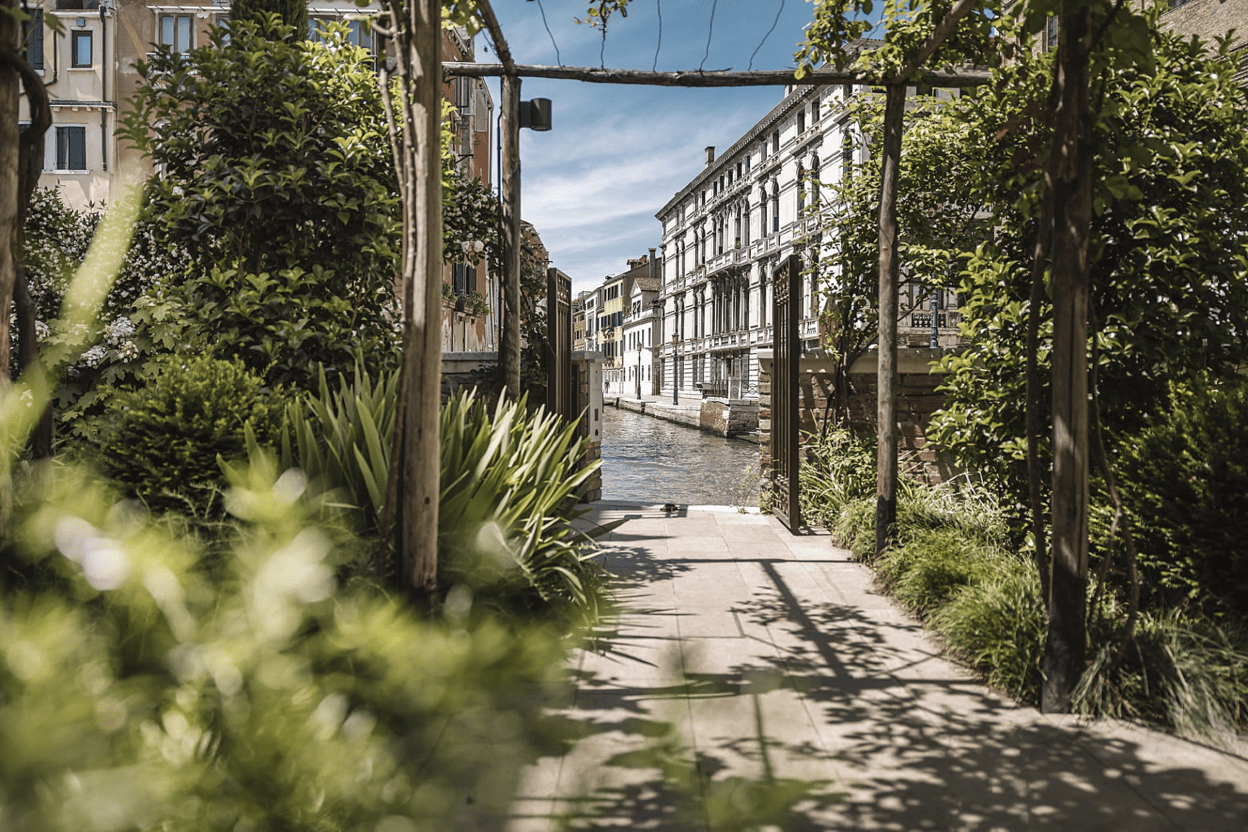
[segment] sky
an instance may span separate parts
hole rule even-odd
[[[605,277],[627,270],[627,262],[661,246],[661,225],[653,215],[703,168],[707,145],[724,152],[783,98],[783,86],[727,89],[692,89],[593,84],[576,80],[523,79],[521,99],[551,98],[553,129],[547,132],[521,131],[522,218],[534,224],[550,253],[551,264],[571,276],[574,294],[597,287]],[[627,18],[613,16],[604,43],[601,31],[573,21],[586,16],[589,0],[494,0],[493,6],[516,63],[672,71],[702,68],[706,70],[786,69],[795,66],[793,56],[813,13],[809,0],[631,0]],[[485,33],[477,36],[477,61],[498,61]],[[497,109],[500,89],[496,78],[488,82]]]

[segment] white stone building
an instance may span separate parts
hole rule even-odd
[[[638,277],[634,282],[624,310],[622,341],[622,374],[620,394],[630,398],[641,398],[658,394],[655,348],[659,336],[661,321],[661,308],[658,304],[661,284],[659,277]]]
[[[851,85],[791,88],[783,101],[719,157],[707,147],[705,168],[655,215],[663,225],[662,250],[664,341],[660,349],[663,395],[670,396],[675,382],[679,396],[749,398],[757,396],[758,349],[772,346],[772,273],[787,256],[811,240],[801,209],[810,197],[799,183],[811,176],[830,182],[838,180],[845,165],[853,162],[859,143],[854,140],[845,103],[853,93]],[[809,349],[818,345],[816,296],[808,284],[804,291],[802,335]]]
[[[663,225],[662,265],[663,341],[659,353],[662,396],[671,397],[675,383],[678,397],[746,399],[757,397],[758,349],[772,347],[773,274],[791,253],[819,245],[816,223],[804,210],[819,195],[816,183],[833,184],[862,159],[863,145],[846,104],[864,88],[845,85],[787,87],[785,99],[719,157],[707,147],[705,168],[655,215]],[[805,350],[819,349],[820,287],[804,278],[801,333]],[[905,338],[925,346],[933,323],[929,304],[910,307],[900,324]],[[957,314],[938,311],[941,343],[956,341]],[[946,298],[941,295],[937,303],[943,311]]]

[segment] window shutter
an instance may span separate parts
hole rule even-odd
[[[69,170],[87,170],[86,156],[85,127],[67,127],[69,138]]]
[[[44,40],[43,9],[34,9],[32,13],[32,18],[26,25],[27,60],[35,70],[42,70],[44,66]]]

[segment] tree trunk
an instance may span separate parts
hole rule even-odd
[[[386,107],[392,118],[391,137],[395,146],[404,216],[404,235],[398,288],[403,307],[404,333],[393,467],[399,470],[391,482],[397,489],[396,499],[400,579],[414,596],[424,599],[436,589],[439,488],[439,436],[441,340],[441,151],[440,0],[396,0],[390,7],[395,29],[395,48],[400,97],[397,107]]]
[[[898,293],[899,262],[897,255],[898,222],[896,201],[906,87],[898,84],[888,87],[884,123],[879,230],[879,288],[878,333],[877,470],[876,555],[887,549],[895,521],[898,468],[898,442],[896,420]]]
[[[41,373],[37,328],[37,310],[31,296],[25,267],[22,240],[31,199],[37,186],[44,159],[45,136],[52,123],[50,103],[41,79],[23,57],[19,69],[26,95],[31,122],[20,138],[19,153],[19,182],[17,226],[18,230],[14,250],[15,269],[14,300],[18,330],[18,364],[22,374]],[[52,402],[49,398],[31,436],[29,444],[33,460],[49,459],[52,455],[53,423]]]
[[[21,26],[14,15],[18,7],[15,0],[0,0],[0,49],[5,55],[0,61],[0,393],[9,387],[10,347],[10,315],[17,268],[17,248],[19,241],[19,195],[21,191],[19,110],[21,77],[15,62],[19,54]]]
[[[1055,131],[1047,175],[1051,177],[1053,201],[1052,264],[1054,284],[1052,528],[1053,546],[1051,596],[1048,637],[1043,661],[1044,681],[1041,706],[1045,712],[1068,712],[1070,696],[1083,670],[1086,650],[1086,592],[1088,553],[1089,461],[1087,327],[1088,299],[1088,240],[1091,215],[1091,136],[1088,56],[1091,10],[1086,7],[1061,16],[1061,39],[1055,72]],[[1070,0],[1063,7],[1079,5]]]
[[[520,78],[512,76],[504,76],[501,83],[501,105],[502,171],[501,178],[502,208],[502,250],[504,314],[500,363],[507,394],[514,399],[520,396],[520,320],[521,206],[519,137],[520,121]]]

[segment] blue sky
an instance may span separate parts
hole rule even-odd
[[[544,133],[521,130],[522,215],[536,227],[550,252],[552,264],[572,276],[574,292],[594,288],[608,275],[626,270],[626,261],[661,245],[661,227],[653,215],[703,167],[706,145],[724,151],[783,98],[783,87],[695,89],[606,85],[560,80],[524,79],[521,99],[550,98],[553,102],[553,130]],[[632,0],[627,18],[613,17],[604,46],[600,30],[574,23],[574,17],[585,17],[588,0],[494,0],[493,7],[517,63],[643,69],[657,70],[717,69],[747,70],[753,54],[753,69],[782,69],[794,66],[793,55],[813,12],[809,0]],[[498,60],[483,33],[477,40],[477,61]],[[490,79],[491,95],[499,102],[498,79]]]

